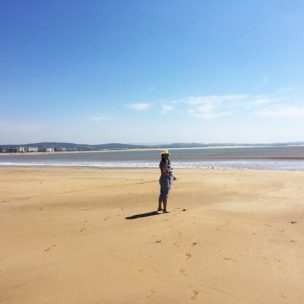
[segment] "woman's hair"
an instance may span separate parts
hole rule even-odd
[[[162,160],[165,160],[164,155],[167,155],[165,154],[164,154],[161,156]],[[169,155],[168,156],[167,160],[170,165]]]

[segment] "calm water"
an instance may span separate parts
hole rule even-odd
[[[232,148],[229,147],[225,148],[210,148],[188,149],[170,149],[172,166],[176,168],[218,168],[227,169],[232,168],[255,169],[284,170],[304,170],[304,147],[258,147],[250,148],[234,147]],[[114,151],[92,152],[49,154],[30,154],[0,155],[0,166],[40,166],[63,167],[69,166],[103,168],[157,168],[160,157],[160,150],[149,150],[133,151],[129,150],[127,151]]]

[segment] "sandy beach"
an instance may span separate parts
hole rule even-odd
[[[169,203],[170,214],[155,214],[159,190],[158,180],[159,174],[157,169],[135,170],[103,170],[68,168],[0,168],[0,304],[42,304],[153,303],[188,303],[229,304],[247,303],[257,304],[304,303],[304,193],[303,188],[304,172],[180,169],[175,172],[178,179],[171,192]]]

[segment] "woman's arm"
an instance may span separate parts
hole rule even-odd
[[[165,167],[162,163],[160,166],[160,170],[162,174],[167,174],[168,172],[167,167],[166,169],[166,165]]]

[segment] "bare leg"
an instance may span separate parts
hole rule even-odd
[[[157,212],[158,211],[162,211],[162,201],[163,201],[160,195],[159,198],[159,204]]]
[[[165,213],[169,213],[167,210],[167,199],[163,200],[164,207],[163,212]]]

